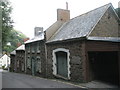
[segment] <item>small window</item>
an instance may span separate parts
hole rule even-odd
[[[40,53],[40,43],[38,41],[37,46],[37,53]]]
[[[109,20],[111,18],[109,14],[108,17]]]
[[[22,71],[24,71],[24,63],[22,63]]]
[[[33,43],[31,49],[32,47],[32,53],[36,52],[35,51],[35,47],[36,48],[34,45]]]
[[[27,62],[27,68],[31,69],[31,61],[29,56],[28,55]]]
[[[41,73],[41,61],[40,57],[37,57],[36,64],[36,72]]]
[[[30,52],[30,45],[27,46],[27,51]]]
[[[17,62],[17,66],[19,69],[19,59]]]

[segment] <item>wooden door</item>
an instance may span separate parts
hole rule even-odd
[[[57,74],[66,78],[68,77],[68,73],[67,60],[67,53],[66,52],[58,51],[60,52],[56,52],[56,56],[57,70]]]

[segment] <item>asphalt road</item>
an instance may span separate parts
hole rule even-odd
[[[70,84],[61,82],[59,81],[51,80],[42,78],[29,75],[16,73],[6,72],[2,72],[2,88],[80,88],[80,87]]]

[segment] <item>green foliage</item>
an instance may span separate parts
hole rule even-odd
[[[9,53],[14,50],[18,47],[18,45],[17,47],[18,43],[23,44],[24,43],[24,39],[27,37],[22,33],[23,32],[17,31],[13,29],[12,31],[11,29],[11,33],[10,31],[7,41],[7,43],[10,43],[10,45],[5,45],[3,49],[3,51],[7,52],[8,53]]]
[[[4,46],[5,46],[7,42],[7,38],[9,37],[9,34],[12,29],[13,25],[12,27],[13,20],[12,22],[10,15],[12,10],[12,8],[9,1],[7,0],[0,0],[0,7],[2,10],[2,48],[4,48]]]
[[[116,8],[115,10],[117,13],[120,19],[120,8]]]
[[[9,1],[7,0],[0,0],[0,7],[2,10],[2,49],[4,53],[9,53],[15,49],[17,48],[18,43],[22,43],[21,44],[25,41],[22,40],[27,37],[26,36],[20,32],[15,30],[13,30],[13,24],[12,26],[13,22],[10,15],[12,11],[12,8]]]
[[[3,68],[1,69],[5,69],[5,65],[1,67]]]

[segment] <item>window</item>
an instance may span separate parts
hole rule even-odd
[[[40,43],[38,41],[37,46],[37,52],[40,53]]]
[[[22,71],[24,71],[24,63],[22,63]]]
[[[33,43],[31,49],[32,47],[32,53],[36,52],[35,51],[35,47]]]
[[[41,70],[41,62],[40,57],[37,57],[36,64],[36,72],[39,72],[40,74]]]
[[[30,45],[27,46],[27,51],[30,52]]]
[[[19,69],[19,59],[17,62],[17,66]]]
[[[31,69],[31,61],[29,56],[28,55],[27,62],[27,68]]]

